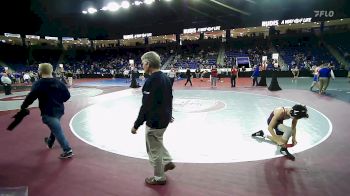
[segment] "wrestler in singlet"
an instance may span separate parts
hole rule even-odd
[[[278,118],[276,125],[274,127],[276,135],[283,135],[283,132],[282,131],[278,129],[278,125],[283,124],[283,121],[289,119],[290,119],[290,115],[287,114],[287,110],[283,107],[282,106],[283,111],[282,116],[279,120]],[[267,120],[267,124],[269,125],[271,121],[274,116],[274,111],[272,111],[272,112]]]

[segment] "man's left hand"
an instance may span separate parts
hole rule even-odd
[[[132,128],[131,131],[132,134],[136,134],[137,132],[137,128],[136,130],[133,126]]]
[[[293,138],[292,141],[293,146],[295,146],[297,143],[296,139]]]

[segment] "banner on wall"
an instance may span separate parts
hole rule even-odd
[[[214,26],[216,27],[211,27],[195,28],[183,29],[183,33],[186,34],[199,33],[206,32],[217,31],[221,29],[221,26]]]
[[[123,39],[131,39],[140,38],[151,37],[152,35],[152,33],[143,33],[141,34],[137,34],[123,35]]]
[[[6,33],[3,34],[7,37],[20,38],[21,38],[20,34]]]
[[[262,25],[263,27],[276,26],[287,24],[296,24],[312,22],[312,18],[294,18],[296,19],[279,20],[262,21]]]

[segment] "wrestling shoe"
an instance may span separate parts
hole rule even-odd
[[[256,132],[251,135],[253,137],[259,136],[263,137],[264,136],[264,132],[261,130],[257,132]]]
[[[281,154],[282,154],[289,159],[293,160],[294,162],[295,158],[292,154],[288,153],[290,152],[286,149],[288,148],[283,147],[282,146],[280,150]]]

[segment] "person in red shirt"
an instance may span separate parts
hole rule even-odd
[[[211,87],[215,87],[214,86],[216,87],[216,84],[218,73],[217,69],[214,65],[211,70]]]
[[[233,66],[231,70],[231,87],[236,87],[236,79],[238,76],[238,70],[236,66]]]

